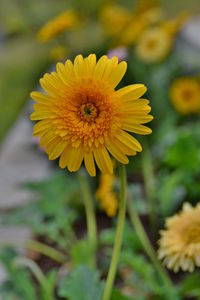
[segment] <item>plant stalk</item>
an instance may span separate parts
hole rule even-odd
[[[97,238],[97,229],[95,212],[94,208],[93,199],[86,175],[81,169],[78,175],[78,176],[83,197],[86,215],[87,224],[88,238],[89,245],[92,252],[91,263],[91,267],[95,267],[96,265],[96,258]]]
[[[146,253],[149,257],[159,274],[169,294],[169,300],[170,299],[176,299],[171,296],[171,298],[170,298],[170,294],[173,295],[173,285],[166,271],[161,264],[156,255],[153,247],[147,236],[147,235],[141,222],[136,210],[130,200],[128,200],[128,211],[130,218],[130,220],[135,230]]]
[[[112,256],[109,270],[105,288],[103,298],[103,300],[110,300],[111,295],[114,281],[117,269],[121,247],[123,234],[123,230],[125,218],[126,210],[126,172],[125,167],[124,165],[120,165],[120,169],[121,189],[121,193],[119,206],[118,221],[117,225],[115,241]]]

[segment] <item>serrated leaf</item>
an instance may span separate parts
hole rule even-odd
[[[77,268],[73,270],[69,276],[70,277],[65,277],[61,283],[59,290],[59,296],[64,297],[65,297],[69,300],[101,300],[103,289],[103,285],[100,281],[98,272],[90,269],[86,266],[82,265]]]

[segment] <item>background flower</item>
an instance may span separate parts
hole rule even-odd
[[[118,207],[118,201],[113,189],[114,188],[115,176],[107,174],[101,174],[100,177],[100,181],[99,186],[95,194],[97,201],[99,201],[101,207],[106,213],[109,217],[113,217],[116,215]]]
[[[184,203],[182,211],[172,217],[166,219],[166,230],[160,230],[161,237],[159,241],[159,245],[158,256],[169,269],[173,269],[174,272],[178,272],[180,268],[185,271],[193,272],[195,266],[200,267],[200,204],[197,204],[196,207],[192,207],[189,203]]]
[[[174,81],[169,92],[170,98],[173,105],[177,111],[178,112],[185,115],[188,114],[192,114],[190,113],[196,114],[200,113],[200,84],[195,77],[183,77],[179,78]]]

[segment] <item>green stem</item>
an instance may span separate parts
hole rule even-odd
[[[121,194],[119,206],[118,222],[117,225],[115,241],[113,250],[112,257],[109,270],[105,288],[103,298],[103,300],[110,300],[111,295],[114,281],[117,269],[118,262],[121,248],[123,232],[126,210],[126,172],[125,167],[124,165],[120,165],[120,169],[121,187]]]
[[[46,256],[51,258],[56,261],[60,263],[63,263],[66,259],[65,255],[53,248],[42,243],[32,240],[11,240],[13,241],[5,242],[0,242],[0,247],[11,246],[18,247],[18,246],[26,248],[40,253]]]
[[[144,150],[141,155],[142,163],[142,169],[144,178],[144,182],[145,190],[148,202],[149,210],[150,222],[152,231],[155,232],[157,220],[156,222],[156,206],[155,187],[155,178],[153,169],[153,165],[150,151],[147,143],[144,140]]]
[[[130,218],[132,224],[139,238],[144,249],[152,262],[160,275],[165,285],[169,292],[172,291],[173,287],[172,283],[167,273],[161,264],[156,255],[151,243],[150,242],[144,229],[136,210],[135,211],[134,205],[130,202],[132,201],[128,201],[128,211]],[[173,298],[168,298],[171,299]]]
[[[28,268],[34,275],[37,279],[40,284],[41,287],[45,294],[45,298],[49,300],[54,300],[54,296],[52,294],[48,285],[48,283],[43,273],[36,263],[33,261],[27,258],[23,257],[18,257],[14,260],[14,264],[17,266],[23,266]]]
[[[88,235],[88,239],[91,251],[92,251],[91,263],[91,267],[95,267],[96,263],[96,259],[95,257],[97,245],[97,229],[95,212],[93,203],[93,199],[88,182],[86,176],[86,175],[81,169],[78,174],[81,189],[85,207],[87,224]]]
[[[37,241],[31,240],[27,240],[25,244],[25,247],[31,250],[33,250],[45,255],[60,263],[62,263],[66,261],[66,256],[62,253],[55,249],[51,247]]]

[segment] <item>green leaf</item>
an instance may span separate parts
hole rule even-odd
[[[26,269],[22,268],[16,268],[14,264],[13,265],[13,260],[15,259],[17,254],[16,253],[12,248],[5,248],[1,250],[0,255],[0,259],[4,266],[8,274],[9,275],[7,280],[2,284],[0,288],[0,292],[5,294],[5,298],[3,299],[30,300],[36,300],[37,298],[33,283],[31,277],[29,273]]]
[[[76,266],[77,265],[86,264],[84,265],[89,265],[91,261],[91,256],[93,251],[92,250],[88,245],[88,241],[84,240],[80,240],[73,244],[70,250],[70,255],[72,260],[72,264]]]
[[[60,297],[65,297],[69,300],[101,300],[103,289],[103,285],[100,281],[98,272],[92,270],[87,267],[88,266],[81,265],[72,271],[69,277],[65,277],[62,281],[58,291]]]
[[[199,288],[200,277],[199,273],[194,273],[187,276],[182,280],[180,288],[180,292],[181,296],[193,297],[197,297],[196,299],[200,300],[200,286]]]
[[[117,289],[113,289],[112,295],[111,296],[111,300],[133,300],[133,298],[130,298],[121,294],[121,292]]]

